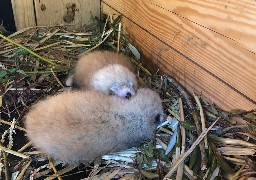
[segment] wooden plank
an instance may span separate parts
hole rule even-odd
[[[104,0],[103,2],[108,4],[138,24],[143,28],[163,41],[168,44],[200,66],[216,76],[218,78],[222,80],[242,94],[256,102],[256,95],[255,91],[256,87],[256,73],[255,69],[256,67],[255,54],[252,53],[237,45],[237,43],[221,35],[203,27],[193,23],[174,14],[164,10],[147,2],[153,2],[147,0],[131,1],[127,2],[122,0]]]
[[[154,29],[155,28],[153,22],[149,22],[146,17],[155,17],[160,16],[164,17],[169,15],[161,14],[155,11],[155,14],[142,14],[141,11],[145,12],[153,12],[152,8],[149,9],[144,3],[145,6],[141,6],[140,3],[133,2],[134,9],[130,8],[126,0],[126,6],[123,8],[117,4],[123,1],[114,1],[114,3],[110,5],[120,12],[121,12],[126,16],[123,19],[123,25],[126,31],[131,38],[138,46],[141,52],[156,63],[165,73],[172,75],[176,79],[191,92],[201,92],[205,98],[215,103],[220,107],[226,110],[237,108],[243,108],[248,110],[256,108],[256,104],[252,102],[222,81],[221,81],[207,71],[188,59],[178,51],[170,46],[174,44],[165,42],[149,30]],[[166,32],[172,29],[177,29],[176,26],[161,27],[168,22],[155,21],[151,19],[155,23],[161,24],[155,27],[163,34],[156,34],[164,36]],[[115,12],[109,5],[109,1],[104,0],[102,4],[102,8],[104,12]],[[169,39],[175,40],[175,34],[170,34]],[[134,17],[138,18],[137,21],[133,21]],[[176,34],[182,33],[181,31],[177,31]],[[127,15],[128,10],[132,14]],[[191,46],[187,51],[192,50]],[[182,45],[188,47],[185,43]],[[141,22],[145,22],[145,25]],[[142,7],[142,9],[137,8]]]
[[[95,16],[99,17],[100,15],[100,0],[62,0],[61,2],[58,0],[35,0],[35,6],[37,21],[37,25],[41,26],[44,25],[66,25],[75,24],[77,25],[70,28],[75,29],[82,28],[82,27],[91,23],[92,23],[93,19]]]
[[[162,9],[167,12],[175,14],[177,16],[200,26],[214,32],[218,33],[224,37],[236,42],[238,46],[240,46],[249,51],[256,53],[256,43],[255,45],[256,37],[255,31],[256,29],[256,2],[251,0],[240,1],[234,0],[213,0],[209,1],[201,0],[172,0],[171,4],[169,1],[150,0],[149,3]]]
[[[33,0],[12,0],[12,5],[15,22],[16,28],[18,30],[22,29],[26,27],[32,27],[36,25],[35,18],[34,9]]]

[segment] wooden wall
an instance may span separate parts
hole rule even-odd
[[[256,6],[256,1],[252,0],[245,0],[241,1],[235,0],[128,0],[102,0],[102,9],[104,13],[117,13],[123,15],[123,23],[124,29],[141,52],[147,59],[152,61],[156,64],[166,73],[172,76],[191,92],[201,93],[207,99],[215,103],[220,107],[226,110],[237,108],[249,110],[256,108]],[[144,63],[150,64],[150,61]]]
[[[34,11],[33,0],[12,0],[12,5],[13,11],[16,27],[17,30],[24,29],[22,28],[28,27],[32,27],[36,26],[35,15]]]
[[[100,12],[100,0],[60,0],[62,1],[56,0],[12,0],[12,4],[13,8],[16,25],[17,31],[26,27],[40,26],[59,25],[72,25],[77,24],[70,29],[79,29],[85,25],[89,25],[92,21],[92,17],[98,16],[99,18]]]

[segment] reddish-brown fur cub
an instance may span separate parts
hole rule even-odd
[[[156,128],[160,124],[159,115],[163,114],[162,104],[159,95],[150,89],[143,88],[138,90],[137,95],[132,97],[128,100],[114,96],[110,96],[96,91],[77,91],[65,92],[55,96],[50,97],[34,105],[26,116],[25,123],[28,137],[37,148],[49,155],[53,158],[60,161],[73,164],[78,163],[85,163],[93,161],[96,158],[108,153],[123,150],[139,144],[144,140],[152,139]]]

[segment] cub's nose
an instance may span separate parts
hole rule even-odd
[[[132,95],[129,91],[125,96],[126,99],[130,99]]]

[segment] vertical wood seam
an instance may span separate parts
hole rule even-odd
[[[35,22],[35,26],[38,26],[37,18],[37,14],[36,9],[35,0],[33,0],[33,4],[34,16]]]

